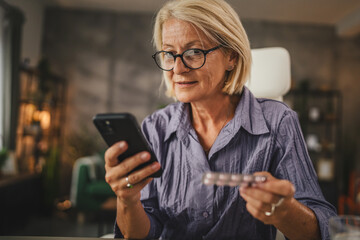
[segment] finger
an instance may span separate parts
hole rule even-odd
[[[148,178],[135,185],[131,188],[126,187],[127,184],[125,180],[123,181],[122,186],[118,186],[117,189],[117,191],[115,193],[122,201],[129,202],[129,200],[133,199],[137,200],[136,199],[140,197],[140,191],[149,183],[153,180],[152,178]]]
[[[247,203],[248,204],[252,206],[254,208],[261,212],[263,212],[271,210],[271,204],[269,203],[262,202],[261,200],[254,198],[244,192],[240,192],[241,195]]]
[[[275,179],[277,180],[268,181],[264,183],[258,184],[258,188],[265,190],[284,197],[290,197],[294,196],[295,190],[295,188],[292,183],[286,180],[279,180]]]
[[[119,197],[126,199],[131,197],[131,198],[139,192],[140,192],[142,188],[143,188],[154,179],[150,178],[147,178],[135,185],[133,185],[133,188],[128,188],[127,185],[125,178],[122,178],[121,180],[115,181],[110,184],[109,184],[114,193]]]
[[[124,177],[123,188],[124,190],[129,191],[140,191],[149,183],[154,179],[152,178],[148,178],[144,179],[141,181],[137,183],[134,183],[134,184],[129,181],[129,183],[131,183],[133,187],[131,188],[127,187],[127,183]]]
[[[240,189],[240,193],[243,193],[247,195],[253,199],[255,199],[267,204],[271,204],[276,203],[283,197],[281,196],[268,191],[255,187],[248,187],[250,188],[241,187]]]
[[[106,182],[111,183],[111,182],[124,177],[125,176],[135,168],[144,163],[150,160],[151,155],[147,152],[141,152],[137,154],[124,160],[120,163],[114,167],[107,169],[106,175],[105,178]]]
[[[127,175],[131,172],[136,168],[141,165],[147,162],[151,159],[151,156],[149,152],[143,151],[145,152],[140,152],[136,154],[131,157],[125,159],[117,166],[118,170],[118,173],[123,176],[126,175]]]
[[[142,181],[150,176],[156,172],[160,169],[160,165],[158,162],[154,162],[149,165],[128,175],[128,181],[133,185],[138,183]]]
[[[105,162],[106,166],[110,167],[114,167],[115,166],[119,163],[117,158],[118,156],[126,151],[128,147],[127,143],[125,141],[121,141],[114,144],[106,150],[104,158],[105,158]]]
[[[287,180],[282,180],[274,178],[270,173],[266,172],[256,172],[258,173],[254,173],[254,175],[263,175],[267,177],[267,181],[263,183],[258,183],[255,185],[259,188],[272,193],[285,197],[290,197],[294,196],[295,192],[295,188],[291,182]]]
[[[271,216],[266,216],[264,212],[258,209],[252,205],[248,203],[247,202],[246,207],[249,213],[255,218],[261,221],[265,224],[271,224]]]

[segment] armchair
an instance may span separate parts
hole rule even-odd
[[[291,83],[291,75],[290,56],[287,50],[283,48],[279,47],[271,47],[265,48],[255,49],[251,50],[253,63],[252,64],[251,73],[249,81],[245,84],[256,97],[263,98],[268,98],[277,100],[282,101],[285,94],[289,91]]]
[[[109,185],[104,180],[105,175],[104,162],[103,157],[99,155],[94,155],[92,156],[88,156],[82,157],[76,160],[73,168],[72,175],[71,189],[70,196],[70,200],[72,204],[77,210],[85,212],[97,211],[101,209],[102,204],[108,199],[115,196]]]

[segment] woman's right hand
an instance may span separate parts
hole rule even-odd
[[[105,178],[106,182],[110,185],[112,189],[117,196],[120,202],[126,205],[132,205],[137,204],[140,200],[140,191],[153,179],[148,177],[160,169],[160,164],[157,162],[153,162],[153,163],[130,174],[129,173],[138,166],[150,160],[151,156],[149,152],[144,151],[125,159],[120,164],[117,157],[122,154],[127,150],[128,146],[126,142],[121,141],[109,147],[105,153],[105,167],[106,173]],[[132,189],[127,187],[128,182],[133,185]],[[128,177],[128,181],[126,181],[126,177]]]

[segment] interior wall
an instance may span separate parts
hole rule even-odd
[[[44,56],[49,59],[54,72],[67,78],[69,94],[68,99],[67,129],[76,130],[80,124],[92,129],[92,116],[101,112],[119,112],[130,111],[136,116],[139,122],[148,114],[169,101],[159,90],[161,82],[161,73],[154,64],[151,56],[153,52],[151,40],[151,15],[145,15],[77,11],[54,9],[46,10],[46,20],[43,50]]]
[[[94,114],[101,112],[119,112],[128,111],[134,113],[139,122],[146,116],[162,105],[173,101],[164,96],[163,91],[159,90],[161,82],[161,73],[155,65],[151,56],[154,51],[151,43],[153,14],[134,14],[103,12],[57,9],[59,8],[47,8],[45,12],[45,21],[43,45],[43,54],[49,59],[54,71],[67,79],[69,88],[67,118],[64,128],[67,135],[86,126],[87,134],[97,136],[91,121]],[[360,83],[359,79],[360,73],[360,45],[359,38],[348,39],[344,40],[336,36],[335,28],[331,26],[265,22],[244,20],[244,26],[248,33],[252,48],[276,46],[282,46],[289,50],[291,56],[293,85],[297,85],[304,80],[308,80],[312,88],[322,87],[341,90],[343,97],[343,133],[352,135],[359,141],[359,134],[354,131],[360,122],[359,103]]]
[[[30,66],[36,66],[41,57],[41,44],[43,28],[44,5],[42,0],[4,0],[9,4],[20,9],[24,13],[25,21],[23,27],[22,37],[21,52],[21,61],[27,60]]]
[[[341,131],[342,141],[341,150],[350,152],[340,155],[354,155],[353,161],[358,162],[357,168],[360,172],[360,129],[360,111],[358,111],[360,104],[360,67],[360,36],[352,38],[341,38],[337,36],[335,28],[331,26],[319,25],[288,24],[269,22],[264,22],[244,21],[244,26],[247,31],[251,42],[252,48],[278,46],[285,47],[289,51],[291,58],[291,73],[294,87],[298,87],[303,80],[309,81],[310,88],[317,89],[335,89],[341,91],[342,101]],[[347,159],[341,159],[341,161],[347,161]]]

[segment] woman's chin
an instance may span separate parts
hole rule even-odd
[[[189,94],[175,94],[177,100],[184,103],[188,103],[192,102],[196,100],[195,96],[193,96]]]

